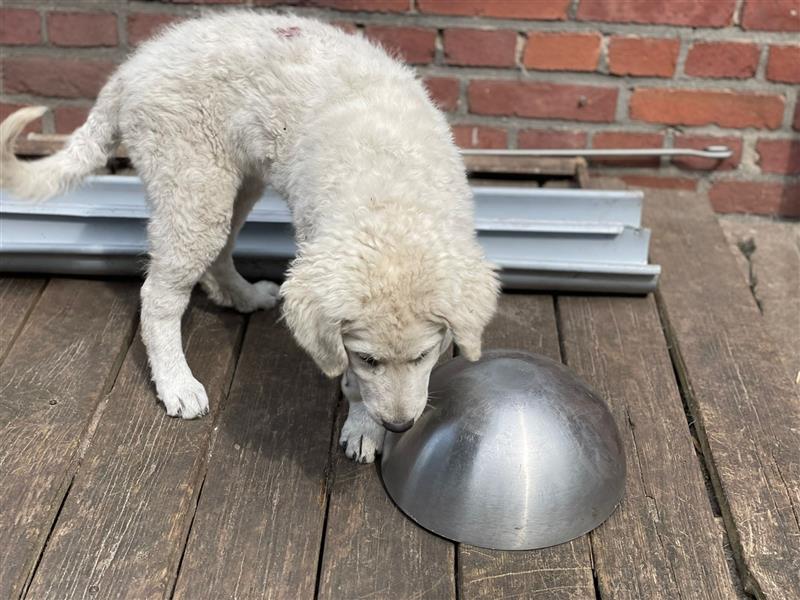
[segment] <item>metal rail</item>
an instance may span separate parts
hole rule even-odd
[[[691,156],[721,160],[729,158],[733,155],[733,151],[725,145],[713,145],[701,150],[686,148],[652,148],[630,149],[465,149],[461,150],[462,155],[481,156],[545,157],[638,157],[661,156]]]

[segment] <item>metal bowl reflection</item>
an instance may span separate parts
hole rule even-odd
[[[541,356],[518,351],[496,350],[487,352],[475,364],[458,357],[436,368],[431,376],[429,405],[416,424],[404,434],[387,433],[381,468],[385,487],[398,506],[420,525],[448,539],[488,548],[513,550],[540,548],[566,542],[595,528],[612,513],[624,493],[625,459],[619,434],[611,414],[601,399],[563,365]]]

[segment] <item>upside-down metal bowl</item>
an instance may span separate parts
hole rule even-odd
[[[562,365],[544,357],[519,351],[497,350],[487,352],[475,364],[458,357],[436,368],[431,377],[429,406],[414,426],[403,434],[387,433],[381,468],[385,487],[399,508],[420,525],[448,539],[487,548],[513,550],[541,548],[566,542],[595,528],[612,513],[624,494],[625,459],[618,430],[606,405],[591,389]]]

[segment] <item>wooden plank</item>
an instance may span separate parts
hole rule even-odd
[[[481,155],[474,155],[466,154],[463,156],[467,172],[473,173],[484,173],[530,175],[551,175],[576,176],[579,163],[584,160],[580,158],[558,157],[537,157],[515,156]]]
[[[176,598],[313,598],[325,511],[327,473],[335,407],[338,397],[338,381],[326,380],[308,356],[296,345],[273,311],[253,314],[249,324],[229,399],[220,418],[206,477],[176,587]]]
[[[37,301],[47,282],[47,278],[3,277],[0,281],[0,364],[3,361]]]
[[[23,156],[45,156],[53,154],[63,148],[66,141],[70,136],[66,134],[50,134],[28,133],[27,136],[20,136],[15,143],[15,154]],[[120,158],[128,158],[127,150],[123,145],[119,145],[113,153],[111,157]]]
[[[650,296],[644,298],[558,297],[562,340],[567,364],[607,401],[620,431],[627,459],[626,495],[620,505],[608,520],[590,534],[601,598],[723,599],[736,597],[734,583],[726,563],[722,531],[714,516],[674,375],[654,299]]]
[[[383,487],[377,464],[361,465],[347,458],[341,448],[333,446],[333,474],[321,567],[318,598],[336,600],[343,598],[430,598],[440,599],[455,598],[454,544],[428,532],[409,519],[394,505]],[[336,441],[347,414],[346,401],[342,400],[335,430]],[[452,356],[452,352],[443,354],[443,361]]]
[[[80,444],[91,436],[90,424],[104,390],[110,385],[132,336],[138,302],[138,284],[131,282],[107,282],[71,279],[56,279],[50,281],[0,369],[0,537],[0,598],[15,598],[19,596],[41,551],[78,464]]]
[[[139,336],[126,357],[116,383],[108,398],[88,451],[65,502],[27,594],[31,598],[127,597],[134,598],[168,597],[171,592],[205,470],[215,414],[219,412],[231,380],[245,317],[231,311],[214,308],[204,298],[190,307],[183,328],[187,361],[209,394],[211,415],[192,422],[169,418],[157,402],[150,378],[145,350]]]
[[[738,264],[756,299],[768,331],[781,348],[781,353],[796,384],[800,384],[800,298],[800,223],[771,221],[760,218],[741,218],[721,219],[721,224]]]
[[[645,222],[653,228],[652,257],[663,269],[659,290],[659,302],[686,398],[694,419],[715,488],[747,590],[762,598],[800,598],[800,400],[775,344],[767,332],[752,295],[740,275],[717,222],[705,197],[671,191],[665,193],[653,191],[646,198]]]
[[[579,166],[583,164],[584,172],[586,163],[585,159],[578,157],[537,157],[486,155],[473,155],[465,154],[464,159],[465,165],[468,172],[526,175],[553,175],[572,176],[577,175]],[[30,133],[26,136],[18,138],[15,145],[15,153],[24,156],[44,156],[52,154],[60,150],[64,145],[69,136],[64,134],[48,134]],[[125,159],[129,156],[124,145],[119,145],[113,153],[111,157]]]
[[[496,551],[477,548],[463,544],[459,545],[460,599],[482,598],[491,599],[506,597],[562,599],[595,598],[589,537],[585,536],[562,545],[529,552]],[[556,360],[560,359],[558,337],[552,297],[545,295],[518,295],[506,294],[501,299],[496,317],[485,333],[485,347],[520,349],[540,353]]]

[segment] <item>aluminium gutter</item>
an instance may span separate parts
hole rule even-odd
[[[506,288],[645,293],[656,288],[659,266],[646,264],[650,231],[640,228],[642,192],[475,186],[473,190],[476,206],[476,231],[489,259],[501,267],[501,278]],[[82,188],[47,202],[33,203],[0,195],[0,270],[104,275],[141,273],[146,262],[146,220],[149,213],[140,179],[128,176],[94,176]],[[254,208],[237,241],[235,255],[247,274],[279,278],[295,252],[290,212],[283,199],[269,190]]]

